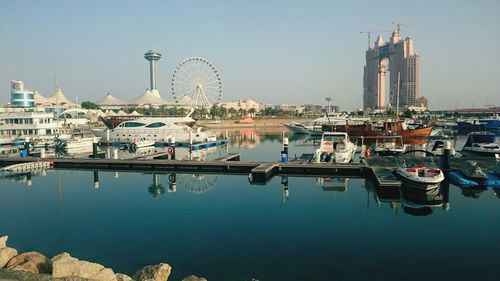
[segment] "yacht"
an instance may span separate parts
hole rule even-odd
[[[315,162],[319,163],[322,162],[349,163],[351,162],[354,155],[357,149],[357,145],[351,142],[346,132],[325,132],[322,137],[321,141],[320,148],[316,150],[315,158]]]
[[[105,140],[112,142],[131,143],[137,140],[146,138],[154,142],[165,143],[175,140],[175,142],[183,142],[188,143],[191,139],[192,143],[211,142],[216,141],[216,135],[202,131],[200,127],[196,130],[186,125],[189,120],[187,119],[195,120],[187,116],[185,117],[144,117],[123,122],[109,132],[109,139]],[[94,134],[99,137],[107,138],[105,131],[99,131],[93,130]]]

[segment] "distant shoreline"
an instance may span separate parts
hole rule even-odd
[[[214,120],[198,120],[197,123],[200,127],[201,126],[213,129],[234,128],[262,128],[277,127],[281,127],[285,124],[296,122],[301,123],[309,121],[314,119],[306,118],[255,118],[253,124],[242,124],[237,122],[241,119],[228,119],[222,120],[218,123],[214,123],[213,124]]]

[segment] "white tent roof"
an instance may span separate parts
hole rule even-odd
[[[134,101],[131,102],[131,104],[138,105],[148,104],[152,104],[159,105],[168,104],[168,102],[161,98],[157,90],[149,91],[148,89],[143,95]]]
[[[191,97],[187,96],[188,95],[184,95],[178,99],[178,104],[181,105],[186,105],[186,106],[191,104],[192,102],[192,101]]]
[[[54,95],[50,97],[46,97],[42,96],[39,92],[35,92],[34,99],[35,97],[35,102],[36,104],[47,105],[75,105],[75,104],[69,101],[64,95],[61,89],[57,88],[55,93]]]
[[[121,105],[126,104],[125,102],[121,100],[116,98],[109,93],[108,93],[105,98],[97,102],[100,105]]]
[[[120,111],[116,114],[119,115],[129,115],[124,111],[122,110],[118,110]]]
[[[141,116],[143,115],[134,110],[133,112],[128,115],[132,116]]]

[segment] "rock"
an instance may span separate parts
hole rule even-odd
[[[72,257],[67,253],[63,253],[52,258],[52,265],[53,269],[52,273],[53,277],[68,277],[72,276],[77,277],[92,279],[103,281],[117,281],[117,278],[112,270],[101,265],[96,263],[92,263],[87,261],[81,261],[76,258]]]
[[[6,247],[6,243],[8,239],[8,238],[7,234],[6,236],[0,237],[0,249]]]
[[[117,279],[117,281],[134,281],[131,277],[125,274],[120,273],[116,273],[115,275]]]
[[[191,276],[188,276],[182,279],[182,281],[206,281],[208,280],[202,277],[199,278],[199,277],[193,275],[189,275]]]
[[[27,252],[16,256],[9,261],[5,267],[6,269],[24,271],[40,274],[40,273],[47,274],[52,274],[52,262],[43,255],[37,252]]]
[[[154,281],[164,281],[168,280],[168,278],[171,272],[171,266],[165,263],[161,263],[159,264],[146,266],[138,270],[133,277],[134,280],[139,281],[144,281],[150,279]]]
[[[133,279],[127,275],[120,273],[116,273],[115,275],[117,279],[117,281],[133,281]]]
[[[3,268],[13,257],[17,256],[18,253],[17,250],[9,247],[2,247],[4,248],[0,248],[0,268]]]

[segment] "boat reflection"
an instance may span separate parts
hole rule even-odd
[[[341,178],[321,177],[317,177],[316,180],[316,184],[321,186],[323,190],[324,191],[345,192],[347,191],[349,182],[349,178]]]
[[[410,186],[402,185],[401,188],[401,193],[402,197],[401,204],[404,212],[411,215],[418,216],[425,216],[433,213],[433,208],[441,207],[443,203],[443,198],[440,192],[439,186],[433,189],[423,190],[414,188]]]

